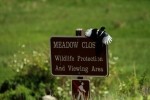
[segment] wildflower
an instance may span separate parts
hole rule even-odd
[[[62,90],[64,90],[60,87],[57,87],[58,93],[60,96],[62,94]]]
[[[37,51],[33,51],[33,56],[36,56],[37,55]]]
[[[25,44],[24,44],[20,47],[25,48]]]
[[[16,54],[14,54],[13,56],[15,59],[16,55]]]
[[[91,92],[94,93],[94,89],[91,89]]]
[[[12,62],[17,63],[17,60],[16,59]]]
[[[23,65],[21,63],[20,68],[23,69]]]
[[[25,64],[27,63],[27,59],[25,57],[23,60]]]
[[[114,60],[118,60],[120,58],[118,57],[113,57]]]
[[[59,91],[60,91],[64,90],[60,87],[57,87],[58,92]]]
[[[45,60],[45,63],[49,63],[49,61],[47,60]]]
[[[104,94],[108,94],[110,92],[108,91],[104,91]]]
[[[17,72],[21,71],[17,68],[16,72]]]
[[[29,63],[31,61],[27,59],[26,62]]]

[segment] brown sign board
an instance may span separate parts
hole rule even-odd
[[[108,74],[108,54],[107,45],[102,45],[102,47],[100,51],[100,56],[97,56],[95,50],[95,41],[92,40],[92,39],[85,37],[51,37],[50,41],[51,49],[51,70],[53,75],[57,75],[72,76],[72,75],[79,76],[107,76]]]

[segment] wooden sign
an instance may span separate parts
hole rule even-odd
[[[72,100],[90,100],[90,91],[89,80],[72,80]]]
[[[100,51],[100,56],[96,56],[95,47],[95,41],[85,37],[53,37],[50,39],[51,49],[51,70],[53,75],[66,75],[86,76],[107,76],[108,74],[108,60],[107,55],[108,57],[107,51],[107,47],[106,45],[102,45],[102,47]]]

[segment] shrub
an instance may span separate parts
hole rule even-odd
[[[34,100],[32,96],[30,95],[31,91],[31,90],[22,85],[18,85],[16,89],[15,90],[11,89],[10,90],[5,92],[6,93],[0,94],[0,100]]]
[[[33,53],[28,53],[24,51],[25,46],[23,45],[20,51],[16,54],[14,54],[14,55],[8,64],[9,67],[16,72],[16,76],[11,80],[3,82],[3,83],[0,90],[3,95],[0,97],[4,98],[8,98],[7,97],[11,98],[11,100],[30,100],[32,99],[27,99],[28,96],[36,99],[40,99],[44,94],[45,96],[45,87],[49,87],[52,91],[55,91],[56,88],[55,87],[56,79],[52,76],[51,76],[50,72],[49,57],[44,53],[40,53],[36,51],[31,52]],[[25,93],[20,92],[18,92],[23,90],[20,90],[20,86],[23,86],[25,91]],[[28,91],[29,90],[31,91]]]

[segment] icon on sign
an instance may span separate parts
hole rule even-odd
[[[90,98],[89,93],[90,95],[89,90],[89,80],[72,80],[72,94],[73,100],[89,100],[89,96]]]

